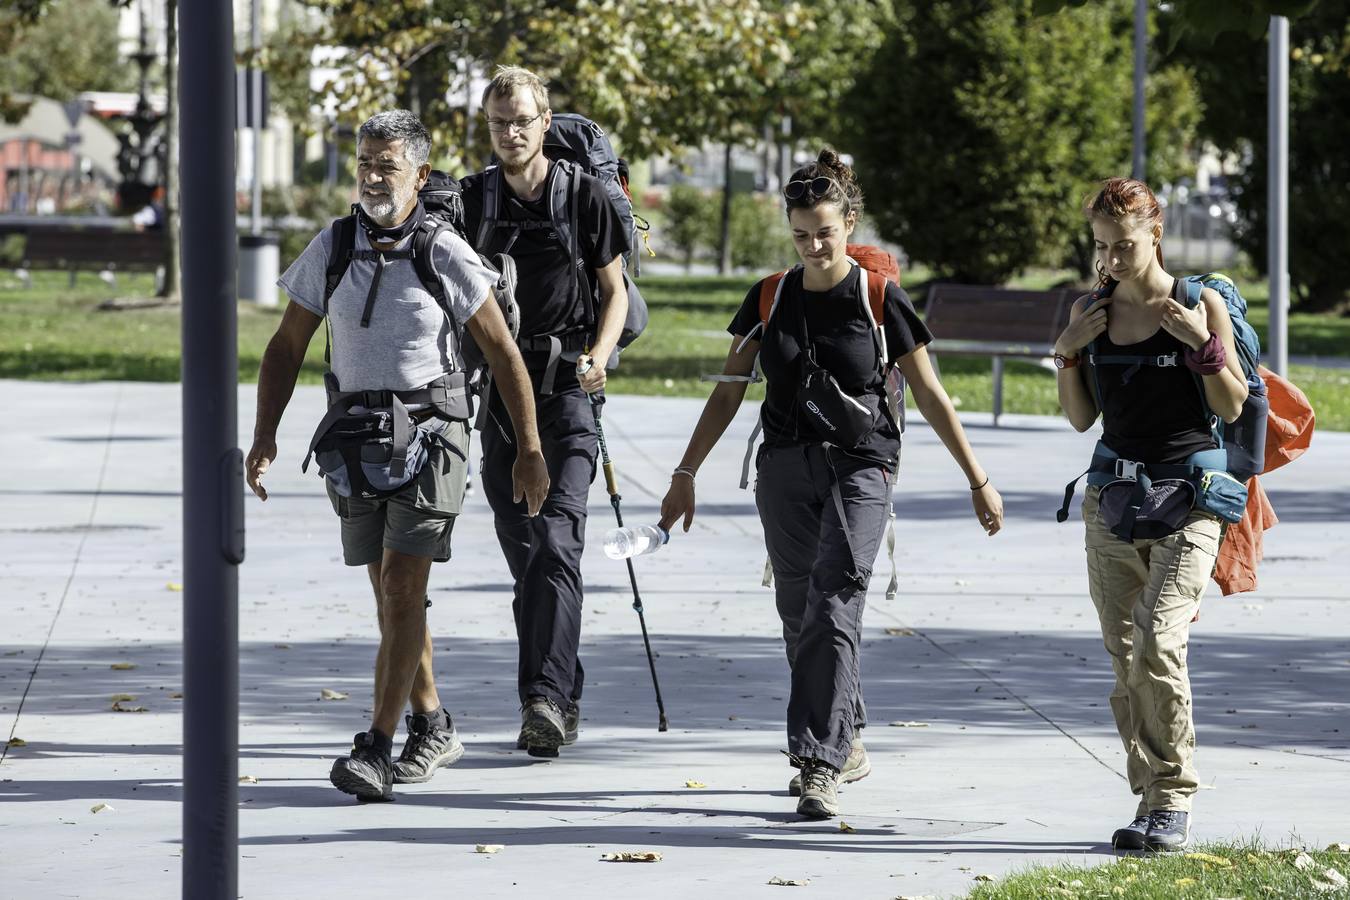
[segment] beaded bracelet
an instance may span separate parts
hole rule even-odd
[[[693,482],[695,479],[695,472],[691,467],[685,466],[679,466],[673,471],[672,476],[680,474],[687,475]]]

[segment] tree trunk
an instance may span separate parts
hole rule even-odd
[[[733,145],[728,141],[724,146],[724,182],[722,196],[718,264],[718,275],[728,275],[731,269],[731,249],[730,228],[733,185],[732,157]]]
[[[180,237],[178,186],[178,151],[179,147],[177,118],[178,92],[178,53],[177,22],[178,0],[165,0],[165,38],[166,46],[165,69],[166,103],[163,123],[165,148],[162,177],[164,190],[164,220],[163,225],[165,237],[164,277],[158,293],[159,297],[177,301],[181,298],[180,271],[179,265]]]

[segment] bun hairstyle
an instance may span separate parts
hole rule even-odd
[[[797,169],[792,174],[789,181],[801,181],[809,183],[817,178],[824,177],[830,179],[832,183],[824,193],[818,195],[808,190],[794,199],[786,199],[786,208],[789,213],[794,209],[809,209],[825,203],[836,203],[846,217],[851,212],[860,217],[863,211],[863,195],[852,168],[844,162],[833,148],[827,146],[821,149],[815,161]]]
[[[1084,214],[1090,220],[1100,217],[1120,223],[1136,219],[1151,230],[1163,227],[1164,217],[1161,205],[1147,184],[1137,179],[1117,177],[1103,181],[1098,191],[1087,199],[1084,205]],[[1099,286],[1103,287],[1112,281],[1102,269],[1099,259],[1096,266],[1100,281]],[[1163,264],[1162,246],[1160,241],[1154,246],[1159,265]]]

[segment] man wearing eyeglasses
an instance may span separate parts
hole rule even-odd
[[[517,745],[534,756],[551,757],[576,738],[584,673],[578,655],[583,587],[580,569],[590,486],[595,476],[598,447],[594,417],[587,394],[598,394],[605,385],[605,367],[619,340],[628,306],[622,255],[631,248],[617,212],[600,182],[572,163],[550,160],[542,150],[551,119],[547,88],[535,74],[518,67],[500,67],[483,93],[483,107],[493,149],[500,163],[463,180],[466,232],[482,254],[509,253],[517,264],[521,350],[534,388],[539,432],[552,486],[539,515],[531,519],[513,499],[509,474],[516,439],[500,395],[488,387],[486,421],[482,421],[482,484],[494,514],[496,531],[514,581],[513,610],[519,643],[518,686],[523,721]]]

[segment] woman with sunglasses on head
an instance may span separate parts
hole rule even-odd
[[[800,264],[781,277],[770,315],[763,315],[762,282],[752,287],[728,330],[733,336],[721,382],[713,389],[661,506],[661,526],[668,528],[681,517],[687,533],[695,513],[694,474],[735,416],[758,358],[768,386],[761,412],[764,440],[757,457],[756,499],[775,580],[776,599],[792,678],[787,716],[788,758],[801,772],[790,785],[800,815],[823,819],[838,814],[837,784],[862,779],[871,768],[857,731],[866,723],[859,679],[859,635],[867,586],[889,512],[891,483],[899,457],[900,430],[886,401],[886,376],[896,365],[911,387],[918,407],[967,477],[977,520],[990,536],[1002,527],[1002,501],[971,449],[952,406],[924,350],[932,337],[900,287],[860,268],[845,251],[862,211],[862,194],[851,169],[828,147],[814,161],[796,170],[784,190],[788,220]],[[871,289],[883,294],[880,321],[874,324]]]

